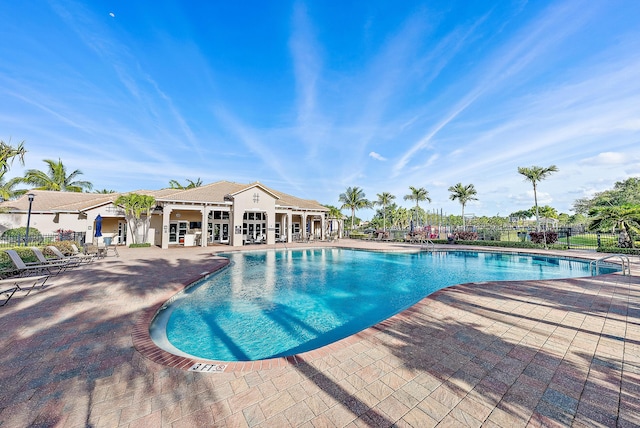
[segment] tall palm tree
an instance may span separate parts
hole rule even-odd
[[[355,228],[354,227],[354,223],[355,211],[359,209],[367,208],[371,207],[371,202],[365,198],[366,196],[363,190],[357,187],[348,187],[345,192],[339,195],[339,200],[342,204],[340,209],[344,209],[346,208],[351,209],[352,214],[351,217],[351,229]]]
[[[11,165],[16,158],[18,158],[20,163],[24,166],[24,156],[26,152],[24,148],[24,142],[20,143],[15,147],[10,144],[0,140],[0,200],[7,200],[12,199],[26,193],[26,190],[18,190],[14,188],[22,182],[22,178],[13,178],[5,182],[4,176],[9,170]]]
[[[75,170],[68,175],[64,166],[60,159],[56,162],[52,160],[45,159],[44,161],[48,166],[48,172],[32,169],[26,171],[22,181],[28,184],[35,186],[34,190],[66,191],[64,192],[81,192],[86,189],[90,190],[94,187],[89,181],[74,181],[78,176],[84,174],[79,170]]]
[[[386,232],[386,208],[395,198],[395,196],[388,192],[384,192],[380,194],[377,194],[378,200],[374,203],[383,207],[383,231]]]
[[[0,139],[0,177],[6,173],[9,170],[10,166],[15,158],[18,158],[21,164],[24,165],[24,156],[26,153],[24,146],[24,142],[19,143],[18,145],[14,147],[10,143],[6,143]]]
[[[170,180],[169,182],[171,190],[172,189],[177,189],[181,190],[190,189],[194,188],[201,187],[203,183],[201,179],[202,178],[197,178],[196,182],[189,179],[186,179],[188,183],[187,185],[184,185],[180,183],[176,180]]]
[[[448,191],[451,193],[449,198],[453,201],[458,200],[462,207],[462,213],[463,229],[466,230],[466,223],[465,219],[464,214],[465,207],[467,202],[473,200],[477,200],[476,196],[477,192],[473,184],[470,184],[465,186],[461,183],[457,183],[456,185],[448,188]]]
[[[421,187],[422,188],[417,188],[410,186],[409,188],[412,193],[404,196],[404,200],[410,200],[416,202],[416,222],[419,209],[419,202],[427,200],[425,201],[431,202],[431,198],[429,196],[429,192],[425,188]]]
[[[533,166],[531,167],[518,167],[518,173],[524,176],[526,181],[530,181],[533,185],[534,197],[534,201],[536,220],[536,231],[540,231],[539,212],[537,198],[537,183],[545,179],[554,172],[558,171],[557,165],[552,165],[548,167]]]
[[[1,176],[4,174],[0,174],[0,200],[4,201],[16,198],[22,195],[28,191],[25,189],[14,189],[18,184],[22,182],[22,177],[15,177],[5,182],[4,178]]]

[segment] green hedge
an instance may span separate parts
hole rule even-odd
[[[631,255],[636,255],[640,256],[640,249],[638,248],[630,248],[610,247],[601,247],[597,249],[597,252],[608,253],[626,254]]]

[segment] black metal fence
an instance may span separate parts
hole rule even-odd
[[[615,233],[591,232],[581,225],[574,226],[549,229],[545,230],[558,238],[550,244],[564,245],[570,249],[590,249],[595,250],[602,247],[617,247],[619,236]],[[473,232],[475,239],[482,241],[525,242],[531,242],[531,233],[535,229],[523,228],[481,227],[467,227],[465,232]],[[388,241],[411,241],[411,235],[410,230],[396,230],[392,229],[383,234],[379,231],[368,231],[368,233],[351,233],[352,237],[373,240],[378,239]],[[428,226],[414,229],[413,234],[420,234],[431,240],[446,240],[463,228]]]
[[[73,241],[83,245],[85,242],[86,236],[86,232],[81,232],[66,231],[52,234],[40,234],[42,233],[31,234],[30,232],[27,243],[25,235],[15,234],[5,234],[0,239],[0,247],[5,248],[21,246],[40,246],[47,245],[53,242],[64,241]]]

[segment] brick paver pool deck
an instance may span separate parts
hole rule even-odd
[[[30,294],[18,293],[0,311],[0,427],[114,427],[192,427],[196,426],[263,427],[385,427],[476,426],[499,427],[537,426],[640,427],[640,266],[633,256],[631,277],[615,274],[569,280],[492,282],[460,285],[436,292],[410,309],[345,341],[291,359],[230,366],[223,373],[198,373],[175,367],[146,346],[139,329],[155,306],[222,262],[214,253],[227,247],[140,249],[120,248],[120,257],[110,257],[50,279],[47,288]],[[406,244],[343,241],[332,245],[406,249]],[[571,253],[596,259],[601,254]]]

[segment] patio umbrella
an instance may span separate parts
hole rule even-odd
[[[414,232],[414,223],[412,219],[410,222],[410,234],[413,234]]]
[[[102,235],[101,231],[102,227],[102,219],[101,215],[98,215],[95,220],[95,232],[94,236],[97,237],[101,237]]]

